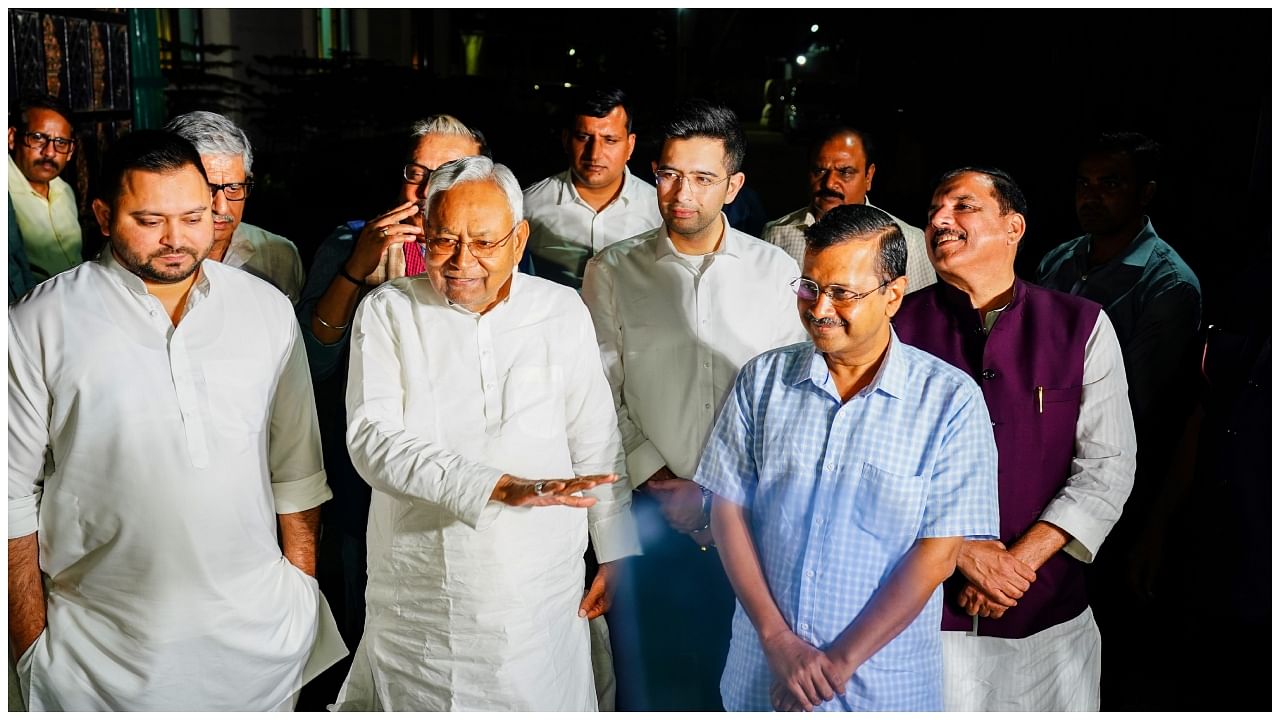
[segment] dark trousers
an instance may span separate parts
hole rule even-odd
[[[617,681],[617,709],[631,711],[723,711],[718,685],[728,650],[735,599],[715,548],[704,551],[687,536],[670,529],[663,518],[656,500],[637,492],[633,504],[645,555],[624,560],[612,611],[608,615]]]

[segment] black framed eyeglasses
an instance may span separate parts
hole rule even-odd
[[[466,246],[475,258],[490,258],[496,255],[502,247],[506,245],[520,224],[518,222],[501,240],[489,240],[483,239],[464,242],[457,238],[435,237],[427,239],[423,241],[429,253],[442,256],[451,256],[458,250],[459,246]]]
[[[406,183],[419,185],[427,181],[436,169],[413,163],[407,163],[402,170],[402,174]]]
[[[875,288],[864,292],[856,292],[850,289],[837,285],[829,285],[824,289],[815,282],[805,278],[796,278],[790,284],[798,298],[807,302],[815,302],[821,294],[826,294],[834,305],[846,305],[866,297],[890,284],[891,280],[883,282]]]
[[[47,135],[39,132],[28,132],[23,134],[23,144],[28,147],[36,150],[43,151],[48,144],[52,143],[54,148],[55,153],[64,155],[70,153],[76,142],[74,138],[67,138]]]
[[[223,193],[226,200],[231,201],[244,201],[250,194],[254,185],[254,181],[251,178],[243,182],[239,183],[215,184],[209,182],[209,187],[212,195],[216,196],[219,192]]]

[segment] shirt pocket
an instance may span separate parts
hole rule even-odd
[[[510,369],[503,390],[503,426],[523,435],[541,439],[549,439],[562,436],[565,431],[564,415],[563,378],[561,368],[552,366],[539,367],[531,366],[518,366]]]
[[[903,552],[916,538],[922,520],[925,496],[925,482],[923,477],[898,474],[889,472],[869,463],[864,463],[854,496],[853,517],[858,526],[881,542],[884,548],[892,553]]]

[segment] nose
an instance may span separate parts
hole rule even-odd
[[[821,290],[815,300],[811,301],[810,306],[810,311],[814,317],[820,318],[829,316],[835,311],[828,293]]]
[[[692,186],[692,177],[682,175],[677,177],[676,181],[676,196],[678,200],[692,200],[694,196]]]
[[[221,215],[230,215],[230,202],[226,199],[224,190],[220,188],[212,197],[212,206],[214,213]]]
[[[463,268],[478,264],[478,260],[471,251],[471,247],[469,243],[458,242],[458,245],[450,259],[450,264],[455,267],[459,268]]]
[[[822,187],[825,189],[839,190],[840,186],[837,173],[829,169],[824,171],[822,182]]]
[[[594,162],[596,158],[596,150],[598,146],[594,138],[588,138],[584,144],[582,156],[587,162]]]
[[[941,229],[951,227],[954,219],[952,211],[946,207],[940,207],[932,211],[929,220],[929,224],[932,228]]]
[[[56,156],[56,152],[53,140],[48,140],[40,150],[40,154],[42,157],[51,159]]]

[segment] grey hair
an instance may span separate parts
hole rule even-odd
[[[247,136],[240,127],[221,114],[205,111],[193,111],[173,118],[164,126],[164,130],[175,133],[192,143],[200,155],[242,155],[246,175],[251,174],[253,155],[252,146]]]
[[[456,185],[467,182],[482,182],[487,181],[496,183],[506,197],[515,225],[523,220],[523,194],[518,181],[510,169],[504,165],[495,163],[489,158],[481,156],[468,156],[443,164],[431,175],[427,188],[426,196],[422,204],[424,213],[430,210],[431,204],[437,195],[452,188]]]
[[[418,140],[429,135],[446,135],[464,137],[475,141],[480,149],[478,154],[488,157],[493,157],[483,133],[468,126],[456,117],[446,114],[438,114],[416,121],[412,126],[410,136],[412,142],[410,153],[416,145]]]

